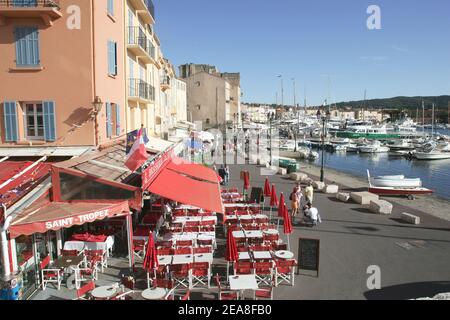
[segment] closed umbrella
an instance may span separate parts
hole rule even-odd
[[[152,232],[150,232],[147,244],[145,257],[143,263],[143,267],[148,273],[155,272],[159,265],[158,261],[156,248]]]
[[[243,190],[244,188],[243,192],[246,199],[247,199],[247,191],[250,187],[249,174],[249,172],[245,172],[244,177],[244,183]]]
[[[281,219],[283,216],[283,211],[285,206],[285,200],[284,195],[281,191],[280,197],[278,211],[278,216],[277,214],[278,219],[277,224],[277,230],[279,226],[280,217]]]
[[[237,249],[236,242],[234,238],[232,233],[232,229],[229,228],[227,234],[227,241],[225,254],[225,258],[227,262],[227,279],[228,281],[229,271],[229,262],[234,262],[238,261],[239,257],[239,255]]]
[[[276,188],[274,184],[272,184],[271,196],[270,203],[270,222],[271,220],[273,206],[274,207],[278,206],[278,199],[276,191]]]
[[[284,234],[288,235],[287,236],[288,251],[289,250],[290,252],[290,246],[289,235],[293,232],[292,223],[292,222],[289,216],[288,208],[286,207],[284,207],[283,213],[284,225],[283,223]]]
[[[271,197],[271,190],[269,182],[269,179],[267,178],[265,179],[264,190],[264,196],[263,209],[265,205],[265,198],[267,197]]]

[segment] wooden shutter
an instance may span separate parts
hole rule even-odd
[[[18,140],[18,130],[17,115],[16,102],[14,101],[5,101],[3,104],[4,112],[5,134],[5,142],[17,142]]]
[[[55,111],[55,102],[53,101],[44,101],[43,104],[43,108],[44,130],[44,134],[45,140],[51,142],[56,141],[56,132]]]

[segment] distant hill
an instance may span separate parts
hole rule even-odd
[[[450,95],[444,95],[442,96],[416,97],[397,97],[381,99],[375,99],[367,100],[365,103],[367,109],[375,108],[376,109],[380,108],[387,109],[414,109],[422,107],[422,100],[424,100],[426,108],[430,108],[434,102],[437,109],[447,109],[449,105],[450,99]],[[358,101],[341,102],[336,104],[337,108],[348,107],[357,108],[361,108],[364,104],[363,99]]]

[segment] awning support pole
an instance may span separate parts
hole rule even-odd
[[[133,243],[132,236],[132,229],[133,231],[132,224],[132,218],[131,214],[126,216],[126,226],[127,234],[128,246],[129,266],[130,269],[133,268],[134,264]]]
[[[1,159],[0,158],[0,163],[5,161],[9,159],[9,157],[7,156],[5,157]]]
[[[62,245],[62,230],[58,230],[56,231],[57,249],[57,255],[59,256],[61,255]]]
[[[4,224],[0,226],[0,235],[1,257],[1,261],[3,269],[3,275],[8,275],[11,273],[9,257],[8,241],[7,236],[7,230],[12,220],[12,216],[7,216],[7,210],[6,206],[2,203],[3,210],[3,214],[5,219]]]

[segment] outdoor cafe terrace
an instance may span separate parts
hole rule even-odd
[[[207,202],[199,206],[181,204],[178,200],[152,194],[147,200],[141,213],[133,216],[133,236],[128,236],[123,224],[115,223],[120,217],[92,222],[69,229],[59,255],[53,262],[47,257],[42,259],[39,268],[41,286],[32,298],[37,300],[58,299],[131,300],[165,300],[214,299],[224,300],[247,299],[273,299],[281,286],[294,286],[297,262],[290,250],[289,241],[285,242],[292,230],[284,202],[279,201],[274,187],[265,186],[263,195],[269,200],[265,207],[260,203],[249,203],[247,192],[249,186],[248,177],[244,179],[244,195],[236,188],[220,189],[221,212],[211,210],[215,206]],[[200,174],[199,167],[189,167],[190,174]],[[203,178],[209,177],[211,171],[202,171]],[[126,213],[126,207],[117,210]]]

